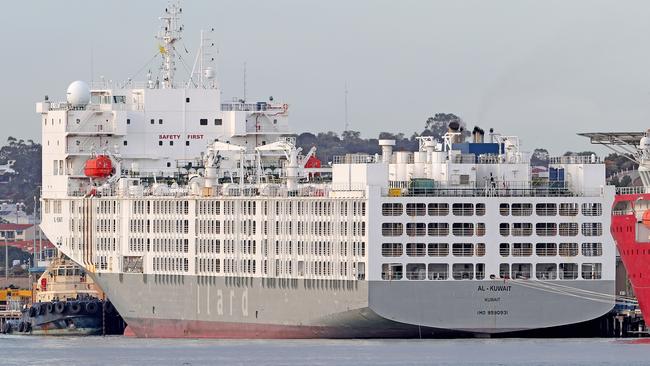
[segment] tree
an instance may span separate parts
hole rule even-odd
[[[531,156],[531,165],[536,166],[547,166],[549,163],[549,154],[548,150],[542,148],[538,148],[533,151],[533,152]]]

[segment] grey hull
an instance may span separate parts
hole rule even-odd
[[[613,301],[602,300],[598,301],[583,295],[587,293],[614,294],[614,281],[544,281],[544,286],[556,284],[580,290],[577,297],[573,292],[559,293],[537,285],[538,281],[529,281],[522,284],[518,281],[376,281],[293,280],[232,277],[214,277],[104,273],[93,276],[107,294],[136,336],[169,337],[271,338],[354,337],[402,337],[439,336],[454,332],[487,334],[543,328],[577,323],[593,319],[605,314],[613,308]]]

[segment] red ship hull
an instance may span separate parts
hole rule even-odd
[[[638,234],[639,230],[644,224],[637,214],[643,214],[635,211],[635,204],[640,201],[650,201],[650,194],[622,194],[616,196],[615,200],[611,226],[612,235],[614,239],[636,296],[642,313],[645,319],[650,319],[650,238],[646,237],[640,237]],[[616,210],[624,206],[625,210]]]

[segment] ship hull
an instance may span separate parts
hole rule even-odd
[[[598,302],[567,294],[550,293],[536,281],[377,281],[280,280],[237,277],[208,277],[102,273],[93,276],[110,297],[136,337],[241,338],[391,338],[467,336],[529,330],[578,323],[597,318],[612,309],[614,303]],[[544,286],[556,284],[599,293],[614,293],[614,281],[544,281]]]

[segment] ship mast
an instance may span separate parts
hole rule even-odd
[[[175,70],[175,65],[176,53],[174,44],[181,40],[181,33],[184,28],[180,24],[180,15],[182,12],[178,2],[169,4],[165,11],[165,15],[158,18],[162,21],[161,29],[155,38],[162,43],[158,47],[163,59],[161,66],[162,82],[162,88],[172,88]]]

